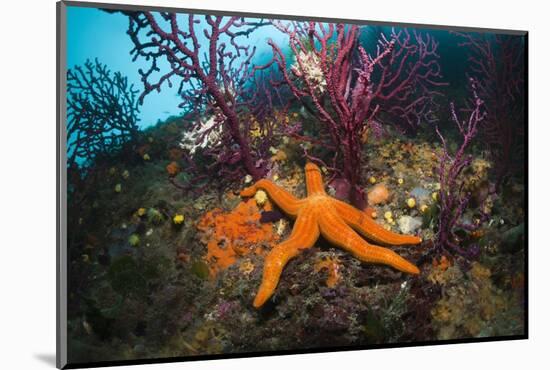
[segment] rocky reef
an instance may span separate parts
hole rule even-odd
[[[119,11],[129,23],[126,32],[133,46],[131,64],[138,60],[149,67],[137,70],[143,85],[138,101],[175,86],[182,101],[176,116],[137,130],[137,93],[120,74],[116,86],[129,95],[126,102],[107,97],[114,107],[85,108],[86,125],[79,126],[76,112],[69,117],[75,137],[89,137],[98,148],[77,148],[68,166],[68,339],[70,363],[81,362],[376,345],[523,335],[525,331],[525,169],[521,160],[513,167],[497,156],[524,150],[512,133],[523,132],[524,124],[519,113],[501,123],[514,126],[499,136],[494,131],[500,99],[495,99],[487,79],[501,79],[519,87],[517,79],[480,68],[463,50],[464,63],[473,63],[473,69],[448,83],[443,72],[449,59],[439,55],[437,36],[428,31],[312,22],[296,22],[139,11]],[[265,64],[259,63],[249,36],[266,27],[285,36],[286,46],[265,38]],[[521,60],[521,45],[498,38],[486,48],[506,47],[506,54]],[[109,117],[107,132],[88,132],[110,110],[128,119]],[[111,143],[109,133],[116,122],[126,122],[128,131]],[[471,48],[478,38],[460,35],[458,48]],[[521,74],[521,67],[503,62],[497,69]],[[499,140],[507,140],[496,148],[487,148],[484,139]],[[283,242],[295,249],[288,253],[277,249]],[[521,93],[514,90],[513,98],[522,101]],[[100,64],[100,70],[109,77],[108,69]],[[366,257],[369,248],[378,252]]]
[[[77,221],[72,227],[70,277],[70,345],[75,361],[146,358],[153,356],[179,356],[357,345],[512,335],[523,333],[523,272],[522,205],[520,196],[494,199],[491,218],[480,231],[467,237],[476,240],[481,247],[480,257],[473,262],[461,256],[435,253],[432,240],[437,231],[438,179],[436,171],[441,146],[412,139],[391,138],[367,145],[365,154],[369,159],[365,173],[369,181],[364,190],[366,194],[383,192],[365,210],[379,225],[399,233],[416,233],[425,241],[420,245],[391,248],[404,257],[417,262],[421,272],[418,276],[405,275],[386,266],[362,263],[349,254],[322,240],[287,264],[275,294],[259,311],[251,305],[261,280],[265,254],[279,241],[288,238],[292,222],[263,195],[243,201],[237,194],[250,181],[247,177],[230,183],[212,181],[201,194],[192,195],[175,189],[171,181],[173,174],[166,168],[172,161],[175,144],[165,138],[166,132],[176,132],[183,122],[175,119],[143,132],[141,140],[147,145],[148,160],[144,160],[140,150],[136,150],[132,164],[105,166],[94,185],[97,190],[77,209],[71,209],[70,218]],[[305,196],[304,171],[297,162],[275,158],[270,178],[273,182],[299,196]],[[487,174],[486,159],[480,155],[469,170],[467,180],[472,190],[481,191]],[[301,150],[291,140],[280,149],[289,159],[297,156],[292,150]],[[521,195],[521,184],[511,184],[506,192]],[[183,165],[176,177],[188,176]]]

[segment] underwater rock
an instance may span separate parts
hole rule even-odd
[[[507,294],[493,284],[491,270],[477,262],[473,262],[470,270],[465,277],[448,283],[442,298],[437,302],[431,312],[434,324],[437,330],[439,339],[448,339],[458,337],[478,337],[502,334],[517,330],[516,323],[519,311],[512,309],[514,300],[512,296]]]
[[[410,195],[416,199],[419,203],[426,203],[430,201],[431,194],[430,196],[430,190],[420,187],[415,187],[410,193]]]
[[[487,182],[488,170],[492,167],[490,163],[484,159],[480,158],[475,158],[469,167],[465,169],[464,176],[465,177],[464,184],[466,190],[471,192],[475,192],[477,188],[481,186]]]
[[[107,278],[114,290],[121,295],[127,295],[133,293],[145,291],[145,288],[147,283],[144,276],[140,273],[140,269],[134,258],[127,256],[122,256],[114,259],[107,273]]]
[[[451,262],[447,258],[443,256],[440,260],[434,260],[432,263],[432,268],[431,272],[427,275],[427,279],[431,284],[447,285],[451,283],[455,284],[463,279],[464,279],[464,274],[461,270],[459,266],[455,265],[451,265]]]
[[[374,186],[372,190],[368,192],[368,204],[371,205],[375,205],[387,203],[390,197],[390,192],[386,185],[382,184],[377,184],[379,185]]]
[[[512,253],[516,252],[521,249],[523,245],[525,230],[525,225],[526,224],[522,223],[509,229],[502,233],[502,240],[501,242],[502,250],[506,252]]]
[[[281,150],[282,149],[277,149],[274,154],[270,158],[272,162],[283,162],[287,161],[288,157],[285,151]]]
[[[404,215],[399,218],[397,222],[399,227],[400,231],[405,234],[410,234],[416,231],[422,224],[423,223],[421,218]]]
[[[221,199],[220,207],[224,209],[232,209],[236,207],[240,202],[240,197],[239,197],[232,191],[228,191],[223,194],[223,195]]]
[[[138,344],[133,347],[133,351],[136,355],[141,356],[145,355],[146,351],[145,346],[142,344]]]
[[[472,191],[472,195],[470,203],[471,203],[475,206],[482,206],[484,203],[488,198],[494,188],[488,181],[485,181],[481,183],[473,190]]]

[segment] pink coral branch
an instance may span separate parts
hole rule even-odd
[[[465,153],[478,133],[478,129],[488,114],[484,109],[484,101],[478,96],[478,82],[470,78],[470,83],[474,108],[468,112],[467,119],[460,119],[453,104],[451,104],[451,119],[457,127],[462,138],[462,143],[455,153],[451,154],[446,141],[436,125],[436,132],[442,142],[443,150],[439,158],[439,167],[438,171],[440,187],[439,196],[439,211],[438,229],[436,246],[440,251],[447,250],[458,253],[466,257],[472,257],[477,248],[462,247],[456,242],[460,240],[456,234],[457,227],[461,226],[460,220],[463,216],[471,196],[469,193],[465,193],[462,172],[472,163],[472,157]]]
[[[430,36],[423,37],[415,31],[411,33],[406,29],[392,32],[389,39],[382,33],[375,52],[372,56],[358,44],[359,27],[355,25],[331,24],[312,22],[274,22],[274,26],[289,37],[289,45],[295,59],[291,68],[287,70],[287,61],[279,46],[269,40],[273,53],[274,62],[279,67],[283,79],[296,99],[322,123],[332,146],[338,150],[344,176],[353,192],[357,195],[361,181],[361,138],[371,119],[416,128],[422,120],[431,121],[433,100],[438,93],[433,88],[444,84],[440,80],[441,76],[437,52],[437,42]],[[352,201],[357,205],[364,205],[364,200],[351,194]],[[311,77],[312,69],[317,74]]]
[[[269,22],[250,22],[238,17],[206,16],[198,17],[192,14],[182,17],[174,13],[164,12],[159,13],[145,12],[125,12],[130,20],[128,33],[134,44],[133,59],[142,58],[151,63],[148,70],[139,70],[144,87],[139,101],[153,91],[160,91],[163,85],[173,86],[172,79],[179,79],[179,93],[183,100],[180,106],[197,115],[206,113],[217,115],[216,125],[221,125],[226,134],[221,144],[226,155],[216,158],[217,163],[230,157],[233,165],[237,157],[247,172],[257,179],[263,175],[263,170],[256,166],[257,156],[249,142],[247,126],[240,123],[239,116],[247,107],[241,100],[246,90],[246,81],[252,72],[251,61],[256,48],[240,44],[239,40]],[[196,34],[202,31],[207,41],[203,46]],[[160,68],[159,63],[168,63],[169,67],[167,71]],[[181,28],[179,22],[185,20],[187,28]]]

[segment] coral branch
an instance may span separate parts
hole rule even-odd
[[[93,62],[87,60],[83,66],[77,66],[67,71],[67,123],[68,167],[88,165],[99,156],[107,156],[121,149],[123,145],[133,139],[137,133],[138,111],[136,97],[138,93],[120,72],[112,74],[106,65],[102,64],[97,60]]]
[[[289,44],[294,57],[290,70],[284,53],[276,43],[270,40],[269,44],[273,51],[274,62],[278,65],[284,81],[296,99],[324,125],[324,130],[332,146],[338,149],[345,179],[350,185],[352,202],[360,208],[365,204],[359,186],[361,182],[361,137],[373,119],[415,129],[422,121],[433,121],[432,107],[434,97],[437,93],[433,88],[442,84],[437,52],[437,43],[430,35],[423,36],[415,31],[411,33],[407,30],[393,31],[389,39],[381,35],[375,52],[372,56],[358,44],[359,27],[354,25],[288,22],[275,22],[274,26],[289,37]]]
[[[463,171],[472,163],[472,156],[465,153],[478,133],[478,129],[488,114],[484,109],[484,101],[477,95],[478,84],[474,79],[470,79],[471,90],[473,95],[473,108],[468,114],[467,119],[461,120],[458,116],[454,104],[451,103],[451,119],[456,125],[462,138],[462,143],[454,154],[450,153],[446,140],[437,126],[436,131],[442,143],[443,151],[439,158],[439,167],[438,171],[440,187],[439,193],[439,208],[440,206],[436,247],[440,250],[448,250],[466,257],[472,257],[477,248],[464,247],[460,246],[460,239],[456,234],[457,227],[461,227],[461,219],[472,195],[464,189]]]
[[[140,100],[153,91],[159,91],[165,85],[172,87],[173,81],[178,81],[178,92],[183,101],[180,106],[189,114],[215,117],[215,125],[223,128],[223,134],[218,146],[210,149],[216,162],[230,166],[240,162],[246,171],[258,180],[263,174],[263,170],[256,165],[258,159],[248,139],[248,124],[239,121],[239,114],[246,109],[246,103],[241,99],[245,93],[246,82],[253,72],[251,61],[256,47],[244,46],[240,40],[246,38],[259,27],[269,24],[263,21],[249,22],[239,17],[181,15],[165,12],[158,13],[146,12],[125,12],[130,21],[128,33],[135,46],[131,52],[134,60],[141,58],[151,63],[147,70],[139,70],[144,87]],[[168,63],[168,68],[160,66]]]

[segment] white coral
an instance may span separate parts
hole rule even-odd
[[[183,132],[183,136],[179,144],[180,148],[188,151],[193,156],[198,148],[203,148],[215,146],[221,142],[223,130],[222,125],[218,124],[216,115],[212,115],[205,121],[200,120],[191,130]]]
[[[326,81],[323,72],[321,68],[321,62],[318,56],[313,52],[309,52],[301,51],[296,55],[294,63],[291,68],[294,73],[299,77],[305,76],[305,78],[309,83],[313,85],[315,89],[320,93],[324,92],[326,88]]]

